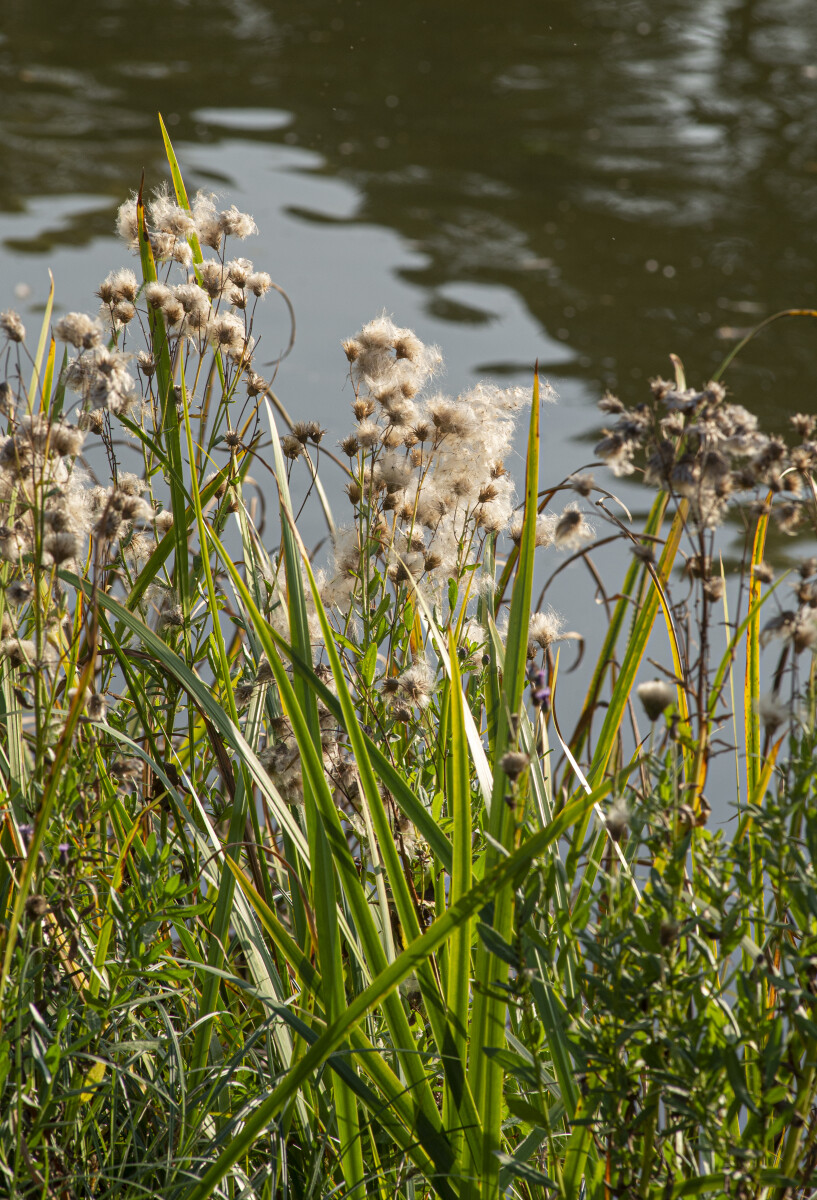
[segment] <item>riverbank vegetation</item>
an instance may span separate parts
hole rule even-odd
[[[172,187],[124,203],[119,228],[138,265],[115,268],[98,289],[99,313],[50,316],[33,336],[12,311],[0,316],[4,339],[0,457],[0,900],[0,1188],[18,1197],[442,1198],[787,1197],[812,1195],[817,1168],[817,937],[814,648],[817,644],[817,559],[806,556],[816,517],[814,416],[795,414],[788,439],[767,434],[719,381],[688,387],[681,362],[634,409],[607,395],[594,473],[538,478],[545,386],[505,390],[483,383],[453,398],[437,390],[441,353],[382,316],[339,347],[339,389],[348,376],[349,432],[336,448],[308,412],[292,419],[255,363],[256,314],[279,290],[245,255],[253,219],[202,194],[189,198],[168,139]],[[582,636],[548,606],[541,584],[573,560],[601,601],[605,636],[581,686],[559,666]],[[322,508],[333,550],[310,558],[298,529],[303,494]],[[637,523],[614,493],[620,477],[643,481],[647,519]],[[528,426],[524,479],[509,470],[517,424]],[[769,537],[785,539],[790,569],[774,571],[763,557]],[[614,541],[616,578],[600,576],[595,548]],[[343,517],[321,480],[344,472]]]

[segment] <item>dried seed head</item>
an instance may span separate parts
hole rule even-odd
[[[627,830],[631,814],[629,807],[623,798],[617,798],[608,810],[605,819],[606,828],[612,840],[617,843],[619,842]]]
[[[49,442],[52,452],[61,456],[74,457],[80,452],[84,439],[84,433],[74,426],[66,422],[56,422],[51,426]]]
[[[248,395],[252,397],[264,393],[268,390],[269,385],[263,377],[252,370],[248,370],[245,377],[246,381]]]
[[[10,341],[17,343],[22,343],[25,338],[25,328],[18,313],[13,310],[7,310],[0,315],[0,329]]]
[[[117,227],[119,235],[128,245],[134,251],[138,250],[138,236],[137,203],[134,195],[119,207],[117,214]]]
[[[720,576],[714,576],[703,583],[703,591],[708,600],[712,602],[716,602],[722,599],[724,592],[724,579]]]
[[[60,564],[76,557],[80,550],[81,543],[78,535],[70,531],[64,531],[49,534],[44,538],[43,545],[44,550],[55,564]]]
[[[380,442],[382,435],[382,431],[378,425],[371,421],[366,420],[360,422],[356,430],[356,437],[360,446],[366,448],[370,448],[376,445]]]
[[[237,707],[243,707],[250,702],[256,686],[253,682],[243,682],[236,685],[234,689],[234,694]]]
[[[242,240],[259,232],[252,216],[240,212],[233,204],[230,209],[220,212],[218,220],[218,225],[221,232],[224,236],[234,236]]]
[[[25,906],[26,915],[33,920],[40,920],[49,912],[49,905],[45,896],[38,894],[31,894],[26,901]]]
[[[82,313],[73,312],[67,314],[57,322],[54,331],[56,339],[72,345],[79,349],[93,349],[101,344],[103,330],[99,320]]]
[[[499,765],[511,782],[515,782],[523,771],[526,769],[530,762],[530,758],[527,754],[517,751],[508,751],[500,760]]]
[[[811,438],[817,421],[814,415],[798,413],[790,417],[790,422],[796,433],[804,439]]]
[[[556,546],[561,549],[575,549],[593,537],[593,529],[586,521],[582,513],[576,508],[568,506],[561,515],[555,527],[553,538]]]
[[[632,442],[619,433],[609,432],[596,446],[594,452],[601,458],[617,477],[633,474],[635,470],[633,459],[634,448]]]
[[[117,758],[109,768],[109,772],[111,776],[120,781],[135,780],[142,772],[142,764],[140,760],[136,758]]]
[[[528,657],[534,657],[538,648],[545,649],[560,637],[564,623],[562,618],[551,609],[546,612],[533,613],[530,618],[528,636]]]
[[[788,721],[792,715],[791,706],[783,701],[777,693],[771,692],[760,697],[757,702],[757,710],[762,726],[766,732],[772,733],[781,725]]]
[[[0,385],[0,413],[8,417],[13,417],[15,410],[15,401],[14,392],[11,386],[7,381],[3,381]]]
[[[432,674],[427,664],[423,661],[419,661],[401,674],[398,679],[399,692],[410,702],[421,708],[426,708],[429,704],[434,682]]]
[[[607,391],[598,402],[598,407],[603,413],[610,414],[620,414],[625,411],[625,407],[622,401]]]
[[[803,511],[802,504],[792,501],[774,505],[773,513],[778,527],[783,533],[791,536],[795,534],[801,522]]]
[[[425,348],[423,344],[415,334],[408,330],[404,330],[394,343],[395,355],[397,359],[407,359],[415,364],[423,361]]]
[[[567,481],[570,487],[580,495],[586,497],[590,496],[595,485],[593,474],[574,474],[569,477]]]
[[[136,298],[138,291],[138,283],[135,273],[127,267],[108,274],[96,293],[105,304],[112,305],[124,300],[132,303]]]
[[[32,586],[28,583],[19,579],[13,581],[6,586],[5,590],[5,594],[7,601],[14,605],[18,605],[26,603],[32,594]]]
[[[653,564],[655,563],[655,554],[652,546],[648,544],[631,543],[629,548],[634,557],[643,562]]]
[[[272,285],[272,280],[268,273],[261,271],[257,271],[251,273],[246,280],[246,288],[254,295],[259,298],[265,295]]]
[[[375,402],[369,398],[357,398],[351,405],[354,416],[358,421],[362,421],[372,415],[376,407]]]
[[[799,654],[806,649],[814,650],[817,645],[817,614],[812,610],[808,610],[798,615],[792,630],[792,641],[795,653]]]
[[[301,441],[295,436],[287,436],[281,439],[281,448],[285,457],[293,461],[299,458],[304,452],[304,447]]]
[[[36,657],[36,647],[33,640],[8,637],[0,641],[0,658],[5,657],[15,666],[32,665]]]
[[[109,410],[102,408],[98,408],[90,411],[80,413],[78,419],[78,424],[81,429],[97,434],[101,434],[104,430],[105,426],[105,420]]]
[[[444,396],[440,395],[430,398],[426,405],[426,409],[434,425],[442,436],[460,437],[464,438],[470,436],[474,431],[476,423],[474,413],[470,405],[461,401],[452,400]]]
[[[140,350],[137,354],[137,367],[146,378],[150,378],[154,375],[156,368],[156,363],[153,354],[144,350]]]
[[[637,687],[636,694],[644,709],[648,718],[652,722],[657,721],[661,714],[675,702],[675,690],[666,680],[656,680],[645,682]]]
[[[217,299],[224,291],[226,276],[224,269],[219,261],[209,260],[197,265],[198,276],[201,287],[212,300]]]
[[[244,322],[233,313],[223,313],[212,321],[209,327],[210,340],[218,347],[228,350],[242,351],[247,342]]]
[[[274,678],[274,674],[268,659],[262,659],[257,668],[255,678],[256,683],[261,684],[271,683]]]
[[[247,281],[252,274],[252,264],[248,258],[234,258],[228,263],[224,264],[224,270],[226,270],[230,283],[234,283],[237,288],[244,288]]]
[[[199,191],[194,198],[192,205],[192,213],[198,238],[202,244],[216,251],[220,249],[222,238],[222,232],[220,228],[213,195]]]
[[[712,560],[710,556],[706,555],[703,556],[695,554],[688,557],[685,564],[685,571],[690,578],[699,579],[706,579],[711,576],[712,564]]]
[[[171,604],[161,610],[159,614],[158,627],[166,627],[177,628],[184,625],[184,615],[182,607],[177,604]]]

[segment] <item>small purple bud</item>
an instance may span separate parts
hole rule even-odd
[[[528,670],[528,678],[532,687],[540,689],[546,686],[547,680],[546,672],[543,669],[535,667],[532,663]]]
[[[30,840],[33,833],[33,826],[29,824],[23,824],[19,826],[19,831],[25,848],[27,844]]]
[[[58,848],[61,864],[65,867],[68,863],[70,850],[71,848],[69,844],[65,843],[59,843]]]

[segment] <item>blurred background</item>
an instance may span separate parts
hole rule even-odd
[[[240,248],[288,290],[298,315],[298,342],[276,378],[276,390],[294,415],[322,420],[333,440],[348,429],[350,392],[339,341],[383,309],[442,347],[449,368],[445,388],[455,392],[483,376],[528,384],[536,358],[561,398],[545,415],[544,475],[550,480],[590,460],[598,416],[590,409],[606,386],[632,401],[643,398],[650,376],[670,373],[669,352],[682,356],[690,382],[704,382],[742,332],[779,308],[817,304],[814,269],[817,198],[817,7],[809,0],[508,0],[503,5],[342,0],[89,0],[78,6],[44,0],[5,0],[0,21],[0,307],[16,306],[32,329],[47,294],[49,267],[56,277],[57,311],[95,308],[93,292],[107,272],[130,258],[113,237],[115,209],[145,175],[148,189],[168,177],[156,112],[164,114],[190,189],[204,187],[254,214],[262,234]],[[789,412],[815,407],[817,322],[803,319],[777,324],[753,343],[726,376],[735,397],[781,429]],[[270,362],[287,342],[284,308],[267,299],[259,361]]]

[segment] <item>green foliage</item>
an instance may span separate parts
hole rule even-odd
[[[3,314],[6,436],[0,448],[0,1193],[32,1198],[443,1197],[445,1200],[812,1195],[817,1174],[815,563],[800,564],[786,609],[762,559],[770,522],[813,529],[814,419],[793,419],[803,444],[772,439],[715,385],[656,382],[651,403],[629,413],[614,397],[601,405],[619,418],[597,449],[617,474],[643,456],[646,483],[658,492],[641,531],[614,515],[615,496],[583,477],[539,489],[539,378],[533,379],[524,494],[506,546],[516,498],[502,460],[528,396],[482,385],[453,400],[426,393],[440,360],[436,350],[380,317],[346,342],[356,430],[341,444],[345,462],[327,451],[315,422],[292,422],[253,365],[256,305],[272,289],[233,244],[255,231],[250,217],[189,195],[164,126],[173,190],[124,204],[119,225],[143,269],[116,272],[100,287],[105,323],[71,314],[52,331],[73,351],[60,357],[52,336],[50,298],[33,358],[14,314]],[[556,649],[567,635],[554,612],[531,612],[534,579],[559,551],[576,551],[598,578],[587,505],[633,555],[615,581],[611,620],[570,737],[556,713],[569,707]],[[297,529],[302,502],[315,495],[333,537],[333,558],[325,571],[311,561]],[[730,508],[743,517],[745,569],[717,570],[719,528]],[[319,475],[340,466],[351,506],[351,525],[337,527]],[[83,435],[108,463],[110,487],[93,486],[82,470]],[[277,525],[254,503],[250,470],[278,491]],[[640,684],[645,662],[666,655],[662,679]],[[569,488],[586,503],[550,511]],[[706,794],[733,795],[711,816]],[[734,731],[734,784],[723,766]]]

